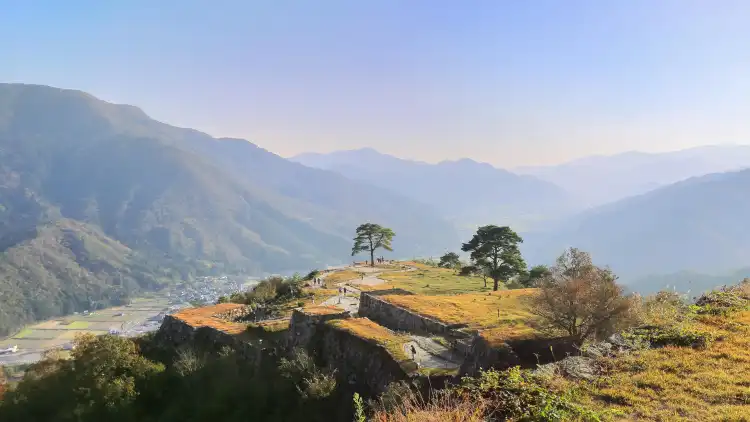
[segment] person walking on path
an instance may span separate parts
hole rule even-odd
[[[414,345],[411,345],[411,351],[413,358],[413,360],[417,361],[416,360],[416,355],[417,353],[415,348]]]

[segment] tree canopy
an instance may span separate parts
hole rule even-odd
[[[527,273],[522,275],[519,279],[520,284],[526,287],[532,287],[538,282],[551,273],[548,267],[544,265],[537,265],[529,269]]]
[[[575,248],[570,248],[559,257],[556,263],[540,281],[538,294],[535,298],[532,312],[540,317],[548,330],[564,332],[581,343],[588,339],[602,339],[623,328],[631,321],[631,312],[634,308],[634,297],[625,295],[622,287],[616,283],[617,277],[607,268],[598,267],[594,265],[589,254]]]
[[[462,245],[462,251],[471,253],[471,259],[485,269],[487,273],[494,283],[493,290],[498,290],[500,280],[508,280],[514,276],[524,273],[526,266],[518,246],[524,240],[508,226],[500,227],[493,225],[480,226],[470,241]]]
[[[362,252],[370,252],[370,265],[374,267],[374,262],[375,258],[374,253],[376,249],[384,249],[392,252],[392,240],[395,235],[392,229],[384,227],[378,224],[370,223],[365,223],[357,227],[352,250],[352,256]]]
[[[444,268],[454,269],[458,269],[462,266],[458,254],[453,252],[449,252],[441,256],[438,266]]]

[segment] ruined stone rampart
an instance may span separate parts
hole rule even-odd
[[[462,326],[446,324],[435,319],[420,315],[412,311],[393,304],[367,292],[362,292],[360,296],[360,303],[358,315],[362,317],[366,317],[382,325],[395,331],[406,331],[416,333],[422,333],[442,335],[446,335],[459,338],[466,337],[470,335],[456,330]]]
[[[460,375],[475,375],[482,369],[506,369],[513,366],[518,366],[530,368],[540,364],[544,364],[560,360],[577,352],[573,338],[534,338],[508,341],[500,344],[492,344],[482,336],[476,335],[471,341],[465,355],[466,359],[460,369]]]
[[[229,321],[224,318],[233,318],[247,311],[246,306],[231,304],[224,304],[201,308],[192,308],[170,315],[166,315],[156,335],[160,345],[176,349],[188,347],[207,351],[218,352],[227,347],[237,352],[246,359],[253,360],[261,359],[262,350],[244,341],[243,335],[245,331],[245,325]]]
[[[345,311],[334,311],[322,313],[318,312],[309,312],[302,310],[294,310],[290,321],[287,344],[287,349],[292,349],[296,347],[301,347],[307,349],[314,347],[313,342],[317,333],[321,330],[324,323],[328,320],[349,318],[350,314]]]
[[[335,369],[338,381],[351,386],[367,395],[371,394],[375,395],[384,392],[390,383],[410,378],[405,369],[384,347],[357,336],[347,331],[338,329],[328,324],[324,324],[322,330],[320,355],[328,367]]]

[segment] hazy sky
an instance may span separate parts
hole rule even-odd
[[[36,83],[83,90],[108,101],[137,105],[155,118],[174,125],[192,127],[217,136],[243,137],[282,155],[370,146],[399,156],[434,161],[448,158],[469,157],[503,166],[554,163],[589,154],[629,150],[660,151],[715,143],[750,143],[750,1],[693,0],[489,0],[485,1],[431,0],[248,0],[178,1],[166,0],[56,1],[0,0],[0,81]]]

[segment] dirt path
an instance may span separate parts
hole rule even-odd
[[[429,368],[449,370],[454,370],[460,367],[462,360],[457,352],[428,337],[415,335],[409,335],[411,340],[404,345],[404,349],[408,356],[413,356],[411,351],[412,345],[416,353],[414,360],[423,368]],[[332,305],[347,310],[353,314],[358,312],[360,290],[355,287],[359,285],[376,286],[387,282],[377,276],[386,271],[399,271],[389,269],[366,267],[353,267],[349,266],[341,269],[361,272],[367,274],[362,278],[356,278],[335,284],[339,288],[345,288],[348,294],[353,294],[353,296],[343,295],[336,295],[326,300],[322,305]],[[409,267],[400,271],[415,271],[417,267]],[[326,274],[320,277],[325,278]]]
[[[404,345],[404,350],[409,357],[413,356],[411,348],[414,347],[416,354],[415,361],[423,368],[432,368],[450,370],[458,369],[462,362],[461,357],[452,349],[448,348],[434,340],[428,337],[414,335],[410,335],[411,340]]]
[[[350,279],[336,284],[337,288],[345,288],[347,293],[355,295],[357,297],[351,297],[347,295],[337,295],[330,298],[323,302],[323,305],[333,305],[354,313],[358,312],[359,304],[359,296],[361,292],[356,286],[360,285],[375,286],[386,283],[386,281],[378,277],[382,273],[388,271],[399,271],[395,270],[376,267],[356,266],[347,266],[339,268],[341,270],[349,270],[364,273],[364,277]],[[409,267],[401,271],[411,271],[416,269],[416,267]],[[330,273],[320,275],[320,279],[325,279]]]

